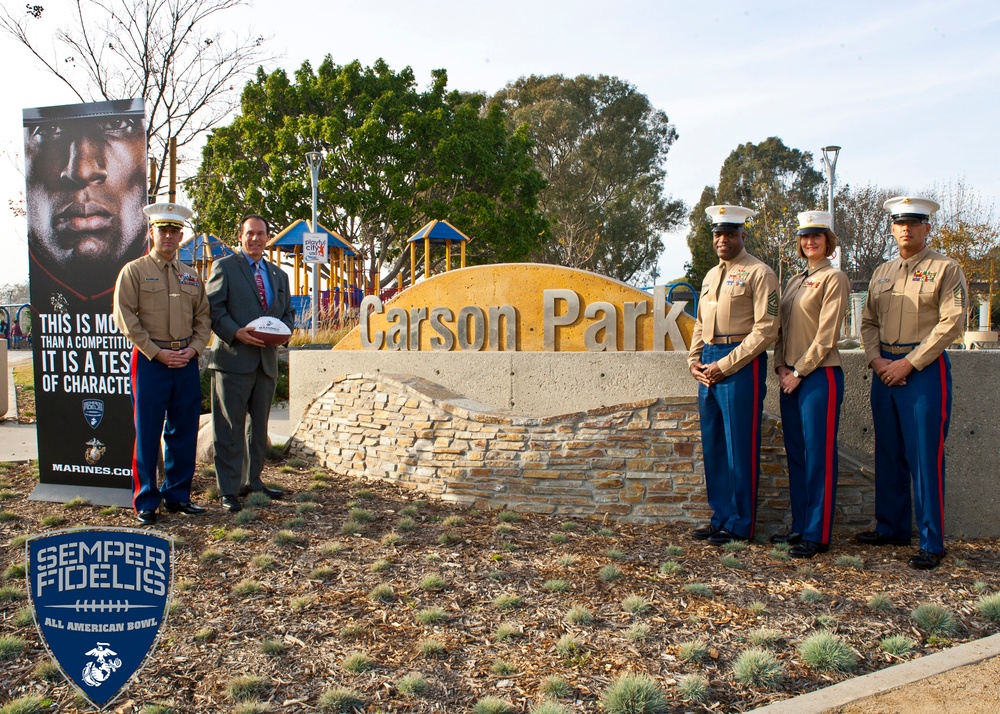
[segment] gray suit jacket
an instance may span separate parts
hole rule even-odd
[[[236,332],[253,320],[266,315],[276,317],[292,329],[295,315],[291,300],[288,277],[283,271],[268,261],[264,261],[274,297],[265,313],[253,274],[253,267],[241,249],[235,254],[214,262],[206,288],[210,305],[212,328],[218,339],[214,340],[208,367],[219,371],[239,373],[252,373],[261,365],[268,376],[277,378],[277,347],[258,347],[245,344],[235,339]]]

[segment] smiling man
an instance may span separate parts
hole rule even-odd
[[[861,332],[867,362],[873,371],[871,398],[875,437],[876,529],[857,534],[857,541],[869,545],[908,545],[912,539],[911,480],[920,548],[909,560],[910,567],[923,570],[936,568],[944,554],[945,441],[950,421],[952,394],[950,362],[945,349],[960,336],[965,324],[968,287],[958,262],[927,247],[930,216],[941,207],[933,200],[900,196],[886,201],[883,208],[892,216],[892,230],[900,256],[878,267],[872,277],[863,315]]]
[[[719,546],[734,540],[751,540],[754,535],[761,438],[760,427],[764,402],[767,365],[766,349],[776,340],[778,329],[778,300],[776,275],[768,266],[745,251],[745,222],[755,211],[739,206],[720,205],[707,208],[706,213],[713,222],[713,247],[721,262],[705,275],[688,360],[691,373],[698,383],[699,403],[707,496],[713,514],[710,524],[694,529],[692,536]]]
[[[268,222],[261,215],[250,214],[240,222],[239,235],[242,251],[214,262],[208,284],[212,328],[217,338],[213,343],[209,367],[213,371],[212,388],[212,408],[216,473],[220,498],[223,507],[231,512],[242,510],[240,497],[256,491],[274,499],[284,496],[281,490],[266,486],[260,479],[267,442],[267,425],[278,376],[277,347],[267,345],[252,334],[247,325],[258,317],[271,316],[279,319],[292,330],[295,315],[291,300],[288,277],[279,267],[264,259],[263,255],[269,236]]]
[[[115,278],[122,265],[145,252],[146,223],[141,211],[146,202],[146,141],[142,100],[122,100],[24,110],[26,181],[26,201],[33,305],[42,312],[109,311]]]

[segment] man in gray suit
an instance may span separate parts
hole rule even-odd
[[[223,507],[234,513],[242,509],[239,497],[254,491],[261,492],[275,499],[284,496],[282,491],[265,486],[260,478],[266,448],[268,419],[278,374],[277,347],[268,345],[251,334],[245,325],[262,316],[274,316],[292,328],[294,317],[287,274],[262,257],[269,235],[267,220],[253,213],[240,222],[241,250],[214,263],[207,287],[213,331],[216,335],[208,367],[213,371],[212,388],[215,464],[219,493]]]

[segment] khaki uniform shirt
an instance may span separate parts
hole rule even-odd
[[[200,355],[203,351],[211,334],[209,304],[203,282],[199,276],[175,257],[169,263],[153,249],[149,254],[127,263],[119,273],[114,294],[114,317],[119,330],[151,361],[161,349],[153,341],[165,342],[190,339],[189,345]]]
[[[806,376],[819,367],[838,366],[841,362],[836,343],[839,338],[850,290],[847,274],[833,267],[827,258],[791,277],[785,288],[779,307],[780,328],[774,351],[775,367],[786,366],[797,371],[800,376]]]
[[[881,343],[889,345],[917,345],[905,357],[918,371],[931,363],[960,336],[964,328],[967,305],[967,281],[959,265],[954,259],[926,248],[918,254],[907,259],[897,258],[878,266],[872,277],[862,319],[861,332],[867,364],[880,357]]]
[[[723,261],[709,271],[704,280],[698,307],[698,315],[693,331],[689,357],[689,366],[700,360],[703,347],[727,336],[745,336],[737,347],[718,362],[719,369],[727,376],[736,372],[768,348],[776,339],[778,328],[778,283],[774,272],[764,263],[743,250],[737,257],[729,261]]]

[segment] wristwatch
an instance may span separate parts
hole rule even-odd
[[[801,376],[797,370],[798,369],[793,369],[792,373],[794,378],[801,378]]]

